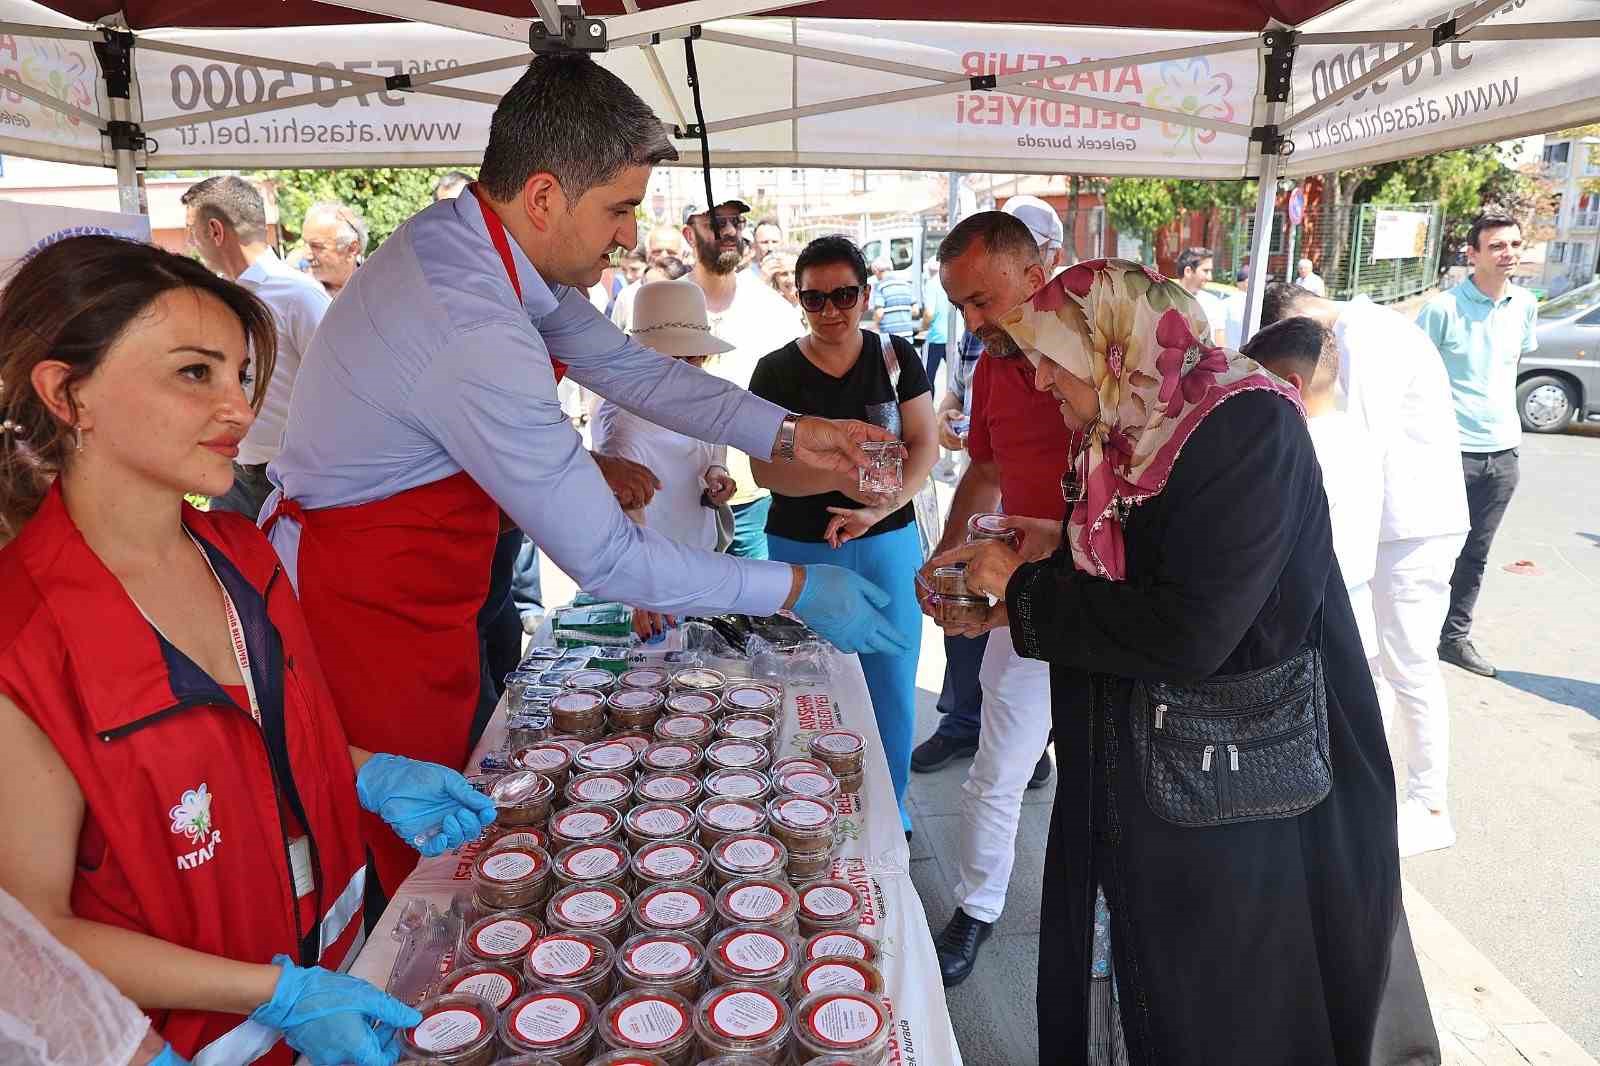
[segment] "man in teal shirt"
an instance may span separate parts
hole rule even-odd
[[[939,279],[937,259],[931,258],[927,261],[922,290],[923,322],[927,330],[925,341],[925,363],[930,386],[937,391],[938,385],[937,372],[946,355],[950,304]]]
[[[1521,354],[1536,349],[1536,301],[1530,292],[1508,281],[1520,260],[1523,243],[1518,222],[1504,215],[1483,215],[1474,221],[1468,237],[1472,274],[1451,290],[1438,294],[1427,303],[1416,321],[1440,350],[1450,380],[1460,436],[1470,529],[1452,575],[1450,607],[1440,637],[1439,658],[1486,677],[1497,672],[1469,639],[1474,609],[1492,541],[1516,487],[1521,429],[1515,401],[1516,376]]]

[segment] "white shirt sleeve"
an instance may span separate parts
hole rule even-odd
[[[792,573],[786,564],[743,560],[691,549],[629,521],[555,399],[555,383],[549,360],[523,322],[491,321],[460,331],[438,352],[417,383],[411,415],[555,563],[591,595],[670,613],[732,610],[763,615],[778,610],[788,595]],[[667,358],[647,352],[634,362],[672,364]],[[680,416],[692,417],[699,403],[690,398]]]

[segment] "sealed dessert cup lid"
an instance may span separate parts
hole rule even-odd
[[[814,748],[831,754],[846,755],[863,751],[865,746],[864,738],[858,733],[848,730],[830,730],[816,735],[811,742]]]
[[[652,801],[663,802],[678,802],[691,796],[700,790],[699,780],[691,774],[679,771],[660,771],[650,774],[640,780],[636,787],[639,796]]]
[[[840,930],[817,933],[806,941],[804,952],[808,961],[832,957],[854,958],[870,962],[877,958],[877,949],[874,942],[860,933]]]
[[[644,710],[661,706],[665,698],[655,689],[626,688],[612,694],[609,701],[611,707],[623,710]]]
[[[564,746],[553,742],[546,742],[521,749],[513,755],[513,764],[525,772],[550,773],[557,773],[569,767],[573,757]],[[506,778],[497,783],[497,788],[505,784]],[[515,776],[509,773],[507,777]]]
[[[554,816],[551,823],[552,833],[571,840],[606,837],[619,825],[621,817],[614,808],[601,804],[586,803],[574,805]]]
[[[494,785],[490,797],[497,807],[512,808],[527,806],[547,798],[553,794],[553,786],[548,779],[532,769],[523,769],[503,775]],[[528,752],[536,749],[524,749]]]
[[[868,993],[877,993],[882,978],[876,975],[865,960],[842,957],[826,957],[808,963],[795,980],[801,997],[823,991],[854,991]]]
[[[767,924],[780,920],[787,912],[791,913],[795,905],[794,891],[785,884],[774,880],[749,879],[730,883],[724,887],[719,895],[723,909],[742,923]]]
[[[475,873],[481,880],[500,885],[507,885],[535,879],[547,869],[549,864],[549,857],[542,849],[530,847],[504,847],[491,850],[480,855],[475,861]]]
[[[704,964],[704,949],[697,940],[685,933],[665,930],[640,932],[624,943],[619,956],[619,968],[636,978],[665,982],[691,975]]]
[[[548,906],[548,915],[557,918],[569,927],[604,926],[625,915],[629,902],[627,895],[612,884],[602,883],[588,886],[574,885],[563,889],[552,898]]]
[[[702,751],[698,746],[688,741],[668,740],[655,742],[646,748],[641,758],[645,764],[653,769],[664,770],[678,769],[698,763],[702,756]]]
[[[709,915],[712,905],[709,895],[695,885],[663,884],[646,890],[640,894],[636,902],[639,917],[653,929],[685,929],[694,927],[704,921]]]
[[[773,690],[765,686],[745,682],[736,684],[730,683],[724,695],[724,701],[727,706],[741,710],[752,710],[775,707],[780,697]]]
[[[487,851],[498,851],[516,848],[536,848],[542,851],[546,849],[548,838],[542,830],[531,828],[523,828],[495,838],[487,847]]]
[[[556,1048],[573,1042],[584,1034],[592,1024],[596,1008],[589,997],[579,992],[564,990],[546,990],[529,993],[513,1003],[506,1012],[505,1028],[524,1045],[540,1048]]]
[[[594,668],[588,668],[575,671],[566,678],[565,684],[570,689],[603,689],[615,685],[616,679],[608,670]]]
[[[581,713],[599,710],[605,706],[605,697],[602,693],[589,689],[570,689],[550,699],[550,710],[559,710],[564,712]]]
[[[534,920],[516,915],[503,913],[487,916],[476,923],[468,930],[467,943],[474,955],[487,960],[496,961],[519,958],[525,955],[529,946],[537,939],[542,931]]]
[[[627,670],[618,677],[618,683],[624,687],[638,689],[658,689],[663,688],[670,682],[670,675],[664,670],[648,667],[643,667]]]
[[[719,830],[736,831],[752,829],[764,820],[765,814],[761,806],[750,800],[734,797],[713,797],[703,802],[699,809],[699,817],[709,825]]]
[[[467,1053],[486,1045],[493,1039],[498,1013],[491,1003],[479,996],[469,993],[452,993],[424,1001],[418,1008],[423,1017],[420,1023],[405,1032],[405,1043],[423,1055]]]
[[[660,841],[647,844],[639,849],[633,860],[636,869],[658,881],[678,880],[694,878],[704,871],[709,862],[709,856],[703,848],[689,841]]]
[[[555,863],[562,875],[570,880],[583,881],[608,878],[627,867],[629,860],[628,852],[621,844],[607,841],[570,845],[558,853]]]
[[[707,791],[717,795],[738,798],[751,798],[765,795],[770,787],[770,782],[764,773],[756,770],[724,768],[707,775],[703,784]]]
[[[730,870],[762,871],[783,862],[786,857],[784,846],[774,838],[764,834],[737,834],[718,841],[713,851],[713,857],[723,867]]]
[[[718,987],[701,999],[700,1010],[707,1025],[718,1037],[733,1041],[761,1041],[770,1039],[782,1032],[787,1021],[787,1011],[782,1001],[767,989],[737,986]]]
[[[712,742],[706,749],[706,757],[730,768],[758,767],[768,762],[769,754],[765,747],[752,741],[735,737],[729,737]]]
[[[719,700],[706,692],[691,691],[682,691],[669,695],[666,701],[666,709],[675,715],[690,713],[708,715],[716,710]]]
[[[664,838],[685,834],[693,825],[693,813],[680,804],[660,802],[650,802],[632,808],[625,817],[625,826],[636,835]]]
[[[861,897],[854,887],[843,881],[824,881],[809,885],[800,891],[799,907],[808,918],[823,921],[839,919],[861,906]]]
[[[689,740],[710,735],[715,727],[711,719],[701,712],[693,711],[674,715],[658,720],[654,728],[655,733],[664,739]],[[709,700],[709,697],[686,693],[674,698],[685,699]]]
[[[810,769],[799,768],[786,771],[774,780],[781,792],[814,798],[835,795],[839,789],[837,777],[830,772],[818,772]]]
[[[590,740],[575,736],[565,735],[549,738],[545,743],[559,747],[568,753],[569,759],[589,744]]]
[[[768,817],[783,827],[800,830],[817,830],[830,824],[837,816],[833,806],[825,801],[801,795],[781,796],[769,802],[767,806]]]
[[[881,1037],[888,1024],[887,1014],[875,996],[861,991],[823,991],[808,996],[796,1008],[796,1023],[815,1044],[834,1049],[844,1050],[872,1043]]]
[[[760,741],[776,731],[776,726],[773,720],[762,714],[750,713],[741,713],[725,716],[718,728],[724,736],[743,740]]]
[[[671,684],[682,689],[701,691],[720,691],[726,684],[726,676],[720,672],[709,668],[691,667],[677,671],[671,678]]]
[[[578,976],[608,962],[609,952],[595,942],[600,939],[572,933],[554,933],[539,940],[529,952],[527,966],[530,972],[544,979],[564,980]]]
[[[641,989],[621,993],[605,1007],[607,1031],[612,1040],[635,1047],[649,1049],[667,1046],[680,1041],[692,1033],[691,1007],[686,1000],[672,992]]]
[[[1008,519],[1005,514],[994,512],[986,512],[973,515],[968,522],[968,528],[970,532],[989,535],[1014,535],[1015,531],[1008,526]]]
[[[669,1066],[666,1060],[656,1054],[640,1049],[629,1048],[615,1051],[589,1061],[588,1066]],[[506,1066],[510,1060],[499,1060],[497,1066]]]
[[[464,967],[449,974],[442,980],[442,993],[467,993],[479,996],[499,1011],[522,992],[522,978],[514,969],[496,964],[478,964]]]
[[[587,746],[579,751],[574,760],[577,764],[599,770],[618,770],[632,767],[639,757],[631,745],[615,740],[603,740]]]
[[[625,798],[632,793],[633,786],[623,774],[612,771],[594,771],[573,780],[567,788],[568,795],[579,802],[604,803],[612,803]]]
[[[710,943],[708,950],[717,957],[724,968],[746,979],[759,979],[771,974],[780,973],[792,963],[793,955],[789,941],[775,930],[750,925],[733,926],[717,934]]]

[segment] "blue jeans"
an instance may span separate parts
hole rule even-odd
[[[925,362],[927,377],[931,387],[937,391],[938,372],[940,365],[946,357],[946,343],[927,341],[925,345]]]
[[[771,507],[771,496],[767,495],[758,500],[732,506],[735,522],[735,535],[727,554],[742,558],[764,560],[770,558],[766,530],[767,517]]]
[[[796,541],[773,535],[767,537],[772,559],[795,564],[832,564],[850,569],[890,593],[890,601],[882,613],[911,646],[905,654],[862,654],[860,659],[905,829],[912,827],[904,805],[915,721],[915,680],[920,648],[922,615],[914,591],[914,577],[923,560],[915,524],[892,531],[848,542],[837,550],[824,543]]]
[[[542,598],[541,581],[537,546],[528,538],[523,535],[511,575],[511,597],[519,619],[534,610],[542,610]]]
[[[978,742],[981,720],[982,696],[979,678],[987,637],[963,637],[945,636],[946,666],[942,690],[936,707],[943,717],[934,734],[963,744]]]

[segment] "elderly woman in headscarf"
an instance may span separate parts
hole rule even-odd
[[[1074,265],[1004,317],[989,344],[1013,341],[1036,367],[1036,386],[1055,395],[1075,442],[1063,488],[1070,509],[1064,526],[1020,519],[1021,552],[997,541],[969,545],[929,561],[922,589],[943,588],[932,569],[964,563],[967,592],[996,599],[985,622],[945,627],[966,634],[1008,623],[1019,654],[1049,662],[1059,782],[1046,860],[1038,990],[1041,1062],[1067,1064],[1102,1058],[1139,1064],[1369,1065],[1401,911],[1392,768],[1353,613],[1335,562],[1319,468],[1294,389],[1238,353],[1210,347],[1204,314],[1181,287],[1134,263],[1111,260]]]

